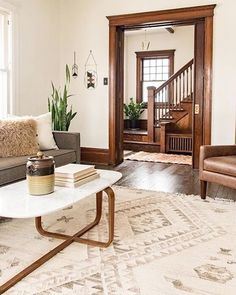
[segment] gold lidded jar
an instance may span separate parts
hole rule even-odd
[[[38,152],[37,155],[32,157],[28,158],[28,161],[26,165],[26,173],[28,185],[28,190],[30,195],[44,195],[52,193],[54,191],[55,173],[54,175],[55,165],[54,158],[51,156],[45,156],[42,152]]]

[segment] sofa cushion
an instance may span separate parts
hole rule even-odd
[[[20,157],[0,158],[0,185],[6,184],[11,182],[25,178],[26,173],[26,169],[25,167],[28,157],[29,156],[22,156]],[[70,163],[76,162],[76,154],[74,150],[69,150],[61,149],[59,150],[53,150],[45,151],[43,152],[47,155],[54,156],[56,166],[61,166]]]
[[[204,160],[204,170],[227,175],[236,177],[236,155],[234,156],[226,156],[214,157],[208,158]]]

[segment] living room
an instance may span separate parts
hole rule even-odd
[[[33,130],[41,123],[41,132],[37,131],[39,140],[52,146],[56,143],[59,149],[47,154],[54,156],[57,166],[71,163],[96,165],[101,178],[93,180],[96,185],[85,193],[84,199],[75,204],[75,199],[66,199],[55,189],[55,199],[63,198],[64,205],[57,203],[58,210],[52,210],[53,198],[49,198],[43,212],[54,212],[45,217],[46,231],[42,227],[34,202],[45,202],[47,196],[35,197],[24,194],[24,211],[29,204],[27,200],[32,200],[32,214],[20,213],[17,208],[23,206],[17,196],[22,194],[22,185],[25,181],[27,160],[35,151],[24,154],[25,162],[20,164],[9,153],[23,152],[30,146],[20,141],[17,148],[2,149],[0,162],[5,160],[2,155],[6,153],[10,168],[17,167],[12,173],[6,166],[0,173],[0,293],[13,294],[212,294],[236,294],[235,206],[236,100],[234,96],[235,72],[235,61],[232,55],[236,48],[236,43],[232,33],[235,24],[234,9],[236,5],[233,0],[218,1],[186,0],[165,1],[144,0],[133,3],[125,1],[100,1],[68,0],[0,0],[0,124],[11,121],[22,122],[24,134],[25,119]],[[193,165],[171,162],[123,160],[123,120],[124,86],[122,82],[122,39],[128,30],[137,29],[144,32],[152,24],[166,28],[183,28],[187,24],[195,27],[195,52],[194,59],[197,63],[193,112],[194,116]],[[48,122],[48,111],[54,112],[52,105],[48,109],[48,98],[51,103],[58,93],[64,94],[64,84],[68,95],[68,113],[72,109],[69,131]],[[39,266],[26,270],[29,265],[58,245],[58,237],[69,244],[57,250],[58,254],[45,264],[40,260]],[[94,197],[96,192],[97,214],[95,220],[101,223],[82,237],[84,231],[71,238],[75,231],[92,221],[95,210]],[[9,136],[0,125],[1,147]],[[101,218],[101,190],[107,194],[108,199],[104,198],[104,212]],[[36,218],[36,228],[40,233],[35,230],[32,217]],[[13,131],[12,138],[21,133]],[[46,230],[57,232],[50,236]],[[108,181],[105,188],[102,177]],[[18,279],[14,276],[23,271]],[[108,243],[102,244],[108,238]]]

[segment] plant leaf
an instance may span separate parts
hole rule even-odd
[[[51,113],[52,117],[52,126],[53,130],[63,131],[67,131],[69,128],[71,121],[75,116],[78,112],[72,113],[72,107],[71,105],[70,110],[67,114],[68,101],[68,97],[69,99],[72,95],[68,94],[68,88],[70,81],[70,71],[68,65],[66,65],[66,82],[64,86],[63,91],[60,90],[60,87],[56,88],[53,83],[54,82],[51,82],[52,88],[52,92],[51,97],[48,98],[48,109]]]
[[[68,64],[66,64],[66,82],[69,83],[70,83],[70,70]]]

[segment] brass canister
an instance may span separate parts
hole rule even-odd
[[[46,156],[41,152],[40,151],[37,155],[32,157],[28,158],[28,161],[26,165],[26,171],[28,186],[28,190],[30,195],[44,195],[52,193],[54,190],[55,174],[54,176],[55,164],[53,157],[51,156]]]

